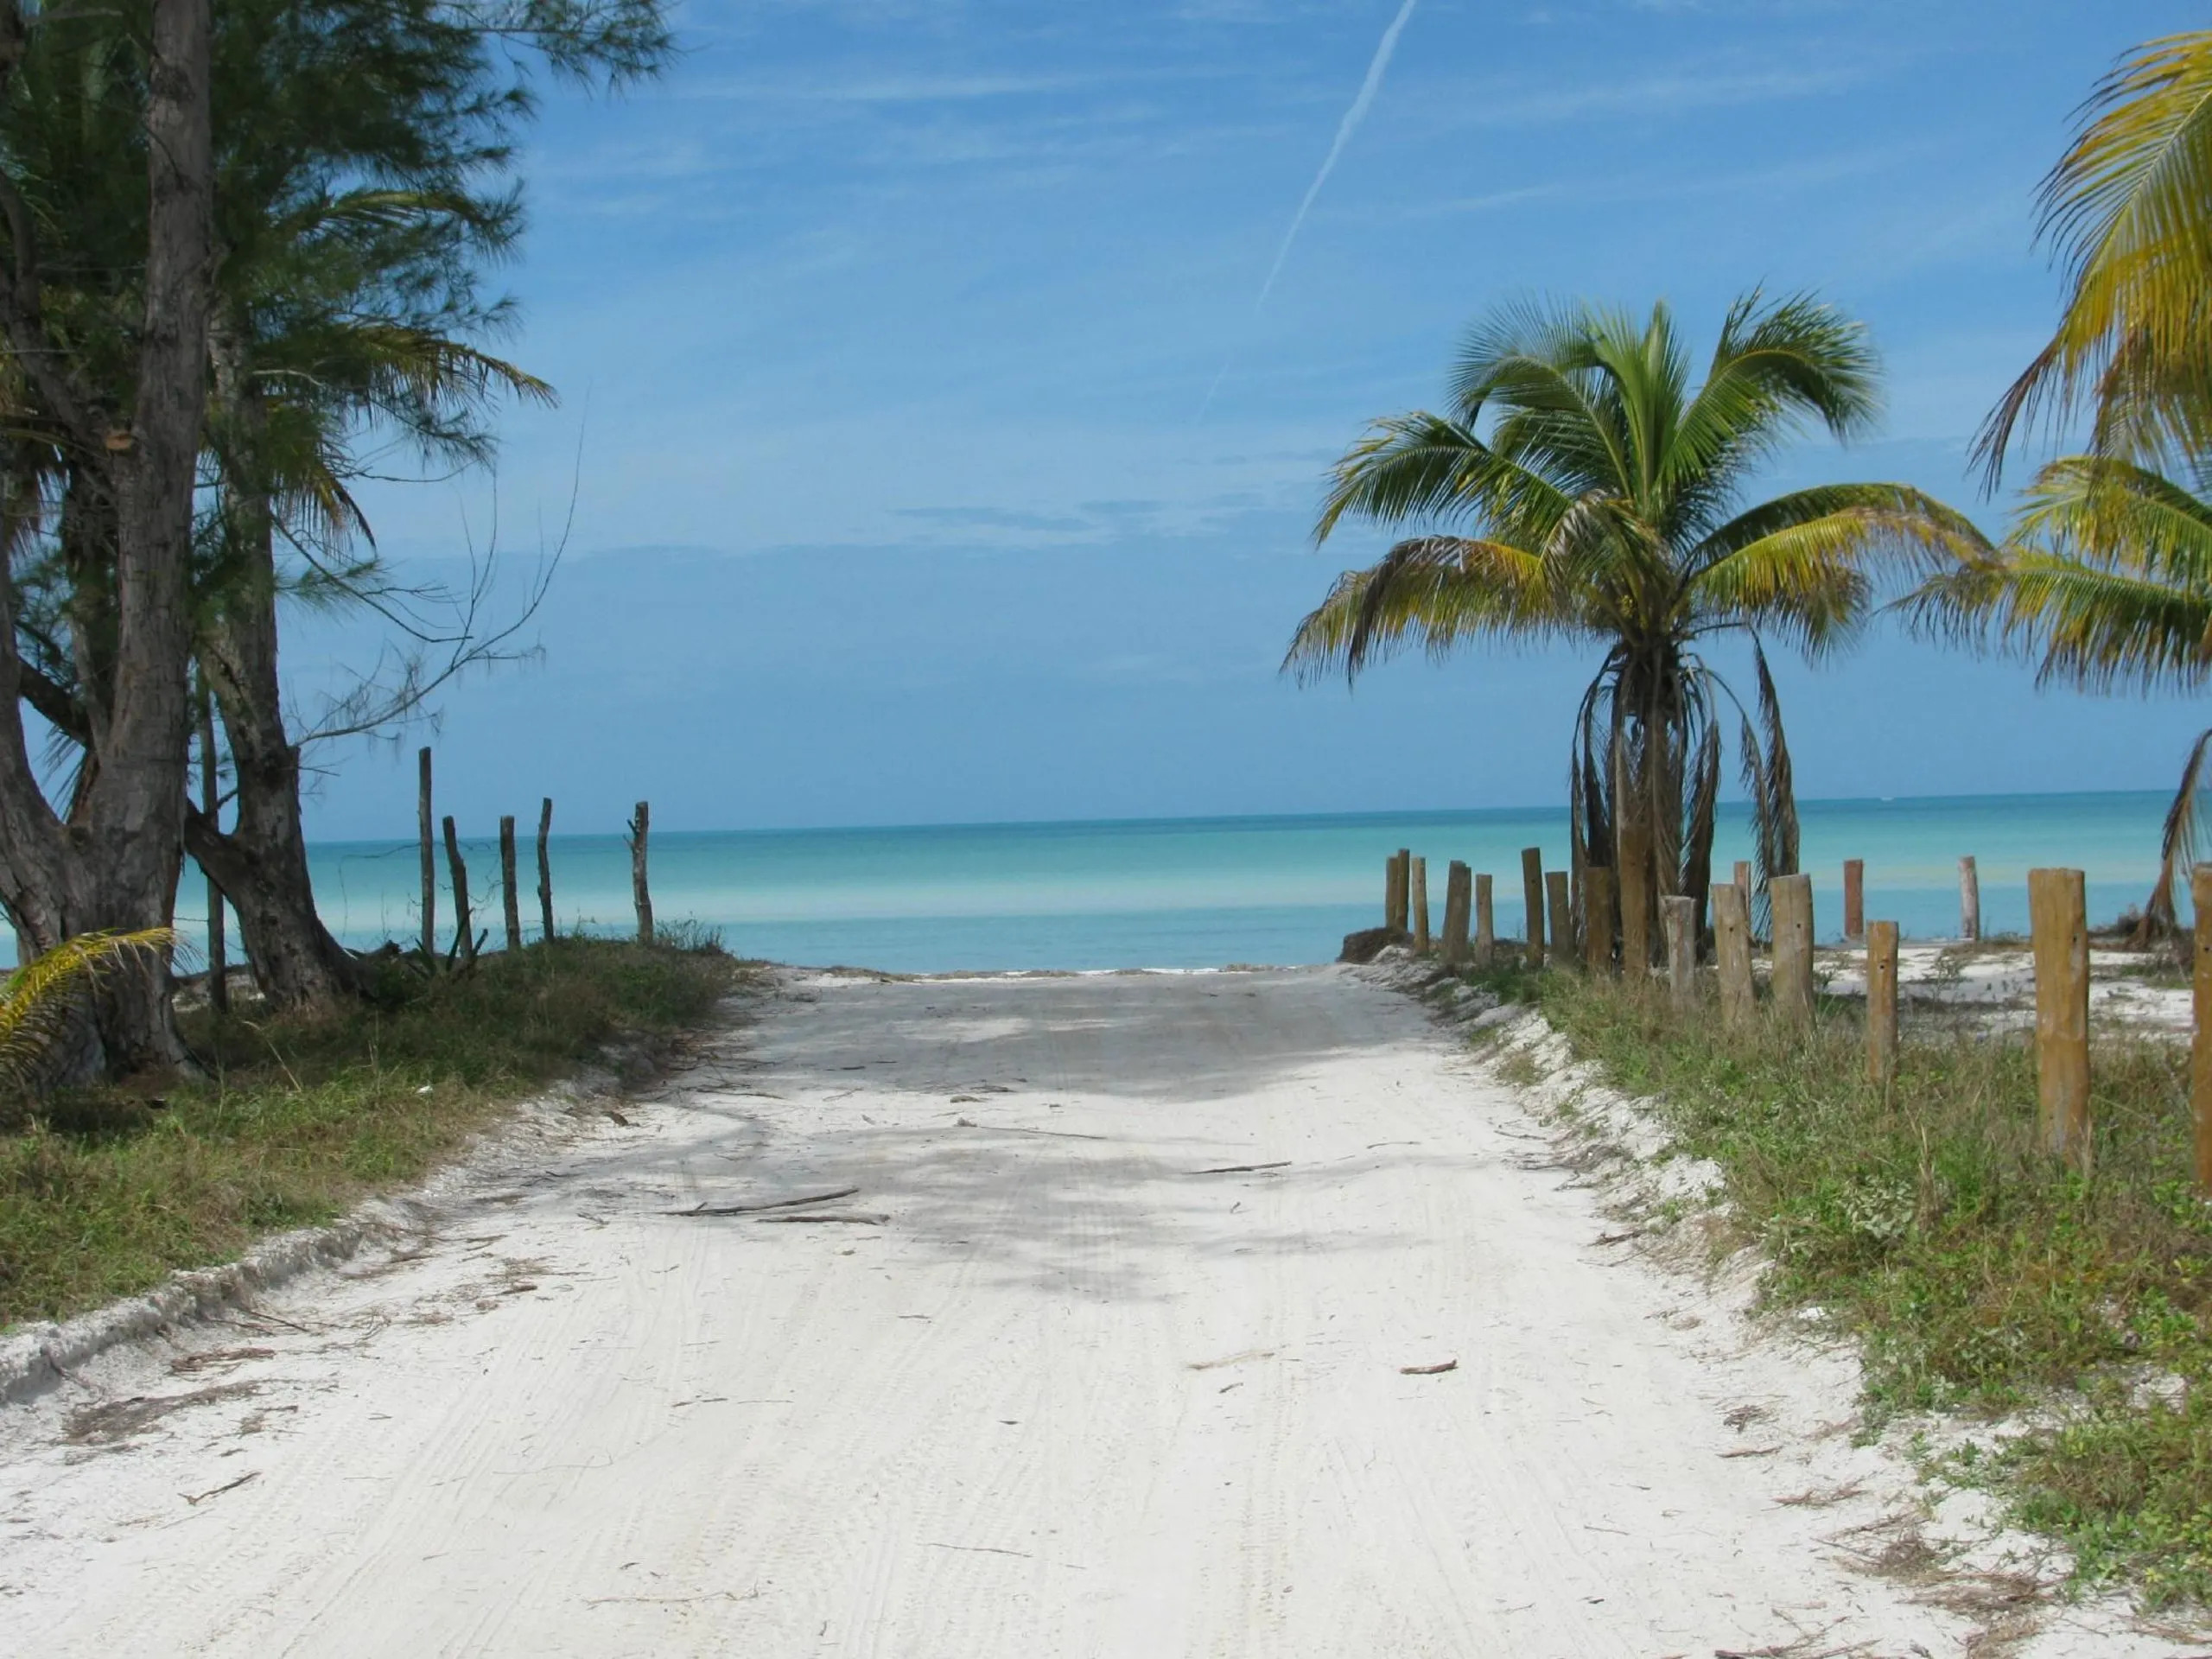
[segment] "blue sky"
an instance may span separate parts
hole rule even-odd
[[[567,828],[609,829],[641,795],[671,829],[1508,805],[1547,801],[1559,789],[1573,696],[1592,664],[1568,652],[1392,663],[1360,683],[1299,689],[1274,671],[1290,629],[1339,570],[1381,550],[1363,531],[1313,550],[1308,533],[1325,467],[1373,416],[1435,401],[1456,339],[1491,304],[1534,292],[1643,307],[1664,296],[1701,337],[1743,287],[1813,288],[1868,322],[1890,370],[1884,434],[1847,452],[1809,442],[1777,464],[1777,486],[1818,477],[1903,478],[1999,521],[1966,473],[1965,448],[1982,413],[2049,332],[2057,283],[2033,243],[2033,191],[2095,78],[2130,44],[2202,21],[2180,3],[1418,0],[1371,104],[1314,200],[1263,307],[1255,302],[1402,1],[764,0],[681,10],[684,57],[665,80],[611,101],[554,96],[528,158],[532,232],[509,281],[525,316],[507,352],[563,391],[560,410],[509,417],[499,480],[378,489],[367,503],[388,554],[431,577],[491,534],[521,564],[567,532],[565,561],[532,629],[537,659],[474,678],[441,700],[442,804],[471,822],[556,797]],[[2028,676],[1878,632],[1846,660],[1783,677],[1802,793],[1840,796],[2166,786],[2208,708],[2035,693]],[[327,753],[310,833],[334,838],[406,833],[412,818],[412,754],[365,745]],[[304,696],[365,644],[359,626],[301,632],[293,658]]]

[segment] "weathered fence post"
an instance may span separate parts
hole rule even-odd
[[[1616,876],[1620,919],[1621,969],[1630,978],[1643,978],[1650,972],[1652,908],[1650,841],[1649,830],[1638,823],[1623,823],[1618,832],[1619,859]]]
[[[1898,925],[1891,921],[1875,921],[1866,930],[1866,1000],[1867,1077],[1871,1084],[1886,1090],[1894,1080],[1898,1044]]]
[[[1743,1028],[1755,1018],[1756,1001],[1751,961],[1751,916],[1745,885],[1733,881],[1716,887],[1713,893],[1717,966],[1724,1022],[1731,1027]]]
[[[1843,893],[1844,935],[1847,939],[1855,941],[1864,938],[1866,925],[1864,916],[1864,860],[1850,859],[1843,862]]]
[[[1961,939],[1967,942],[1977,941],[1980,936],[1981,920],[1977,867],[1975,858],[1970,855],[1959,860],[1959,880],[1961,904]]]
[[[454,817],[448,816],[443,818],[443,834],[454,899],[456,931],[454,953],[462,963],[473,962],[476,954],[466,868],[461,855]]]
[[[1662,924],[1668,957],[1672,1005],[1678,1013],[1694,1009],[1696,1001],[1697,901],[1689,896],[1670,895],[1662,899]]]
[[[1548,912],[1548,926],[1552,951],[1562,965],[1572,966],[1578,957],[1569,874],[1567,871],[1547,871],[1545,880]]]
[[[1753,866],[1751,861],[1739,860],[1732,861],[1732,882],[1744,893],[1747,906],[1750,901],[1753,883]]]
[[[1427,955],[1431,948],[1430,918],[1426,857],[1413,858],[1410,887],[1410,899],[1412,912],[1410,931],[1413,937],[1413,947],[1417,954]]]
[[[208,999],[211,1009],[219,1014],[229,1012],[225,906],[223,891],[212,874],[207,875],[207,920]],[[219,765],[216,747],[213,698],[203,690],[200,706],[200,733],[202,809],[212,825],[218,821],[220,809]]]
[[[2045,1149],[2053,1155],[2068,1159],[2086,1174],[2090,1162],[2088,1028],[2089,983],[2084,874],[2080,869],[2047,868],[2029,871],[2029,893],[2037,1001],[2037,1044],[2040,1132]]]
[[[1464,861],[1453,861],[1448,865],[1443,925],[1442,950],[1445,962],[1456,967],[1467,962],[1470,953],[1470,924],[1472,882],[1470,868]]]
[[[1788,1024],[1801,1025],[1810,1020],[1814,1000],[1814,909],[1810,876],[1801,873],[1771,878],[1769,884],[1773,932],[1773,1003],[1776,1014]]]
[[[1523,849],[1522,857],[1524,889],[1526,961],[1530,969],[1541,969],[1545,961],[1545,895],[1541,848]]]
[[[1583,957],[1586,969],[1594,974],[1613,971],[1614,914],[1614,873],[1611,867],[1593,864],[1586,866],[1584,873],[1585,913],[1583,918]]]
[[[650,945],[654,938],[653,916],[648,883],[647,845],[649,834],[649,803],[639,801],[630,825],[628,839],[632,854],[633,896],[638,922],[638,942]]]
[[[1409,849],[1400,849],[1392,858],[1386,900],[1386,925],[1399,932],[1410,932],[1410,875],[1411,855]]]
[[[543,798],[537,838],[537,853],[538,874],[538,893],[543,939],[550,941],[556,936],[549,844],[553,813],[552,798]]]
[[[516,820],[512,815],[502,815],[499,823],[499,853],[502,868],[504,918],[507,950],[518,952],[522,947],[521,925],[519,916],[517,869]]]
[[[1492,964],[1496,951],[1496,938],[1494,920],[1493,878],[1490,873],[1478,873],[1473,877],[1475,920],[1475,934],[1472,946],[1474,964],[1485,969]]]
[[[2194,914],[2194,1020],[2191,1052],[2191,1090],[2194,1127],[2194,1160],[2196,1187],[2201,1196],[2212,1196],[2212,865],[2199,864],[2192,870],[2190,885]]]
[[[434,968],[437,960],[436,926],[436,880],[432,797],[432,750],[425,746],[418,753],[418,819],[422,899],[422,947],[426,963]]]

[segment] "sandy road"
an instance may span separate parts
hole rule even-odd
[[[1688,1287],[1597,1242],[1607,1226],[1513,1102],[1408,1001],[1338,970],[886,983],[801,976],[629,1119],[518,1150],[449,1198],[444,1225],[412,1252],[299,1281],[254,1317],[109,1357],[34,1405],[0,1410],[0,1648],[43,1655],[1062,1656],[1662,1656],[1738,1650],[1955,1653],[1967,1625],[1848,1566],[1847,1541],[1879,1496],[1783,1503],[1879,1475],[1840,1429],[1834,1363],[1741,1341]],[[669,1217],[677,1205],[780,1198],[851,1185],[843,1224]]]

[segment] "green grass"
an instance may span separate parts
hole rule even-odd
[[[1628,1091],[1650,1096],[1684,1151],[1714,1160],[1725,1175],[1737,1243],[1758,1245],[1769,1263],[1764,1295],[1777,1307],[1819,1306],[1862,1344],[1870,1428],[1903,1413],[1947,1410],[1995,1417],[2025,1408],[2036,1427],[1993,1454],[1954,1459],[1948,1471],[2000,1492],[2018,1522],[2061,1539],[2075,1551],[2079,1581],[2129,1580],[2152,1603],[2212,1603],[2212,1217],[2191,1191],[2187,1048],[2159,1037],[2101,1029],[2093,1039],[2094,1177],[2075,1176],[2037,1150],[2034,1057],[2024,1039],[1958,1028],[1908,1035],[1889,1096],[1865,1082],[1860,1005],[1826,999],[1809,1032],[1724,1032],[1713,1010],[1677,1019],[1659,995],[1610,982],[1515,969],[1484,976],[1501,993],[1537,1005],[1574,1049]]]
[[[60,1318],[155,1285],[170,1270],[233,1260],[257,1234],[329,1221],[365,1197],[415,1180],[521,1099],[569,1071],[617,1033],[668,1033],[700,1022],[741,972],[720,949],[563,938],[518,953],[485,956],[473,973],[428,982],[396,971],[380,1003],[311,1019],[187,1018],[187,1035],[209,1071],[206,1082],[175,1085],[160,1102],[110,1092],[54,1101],[0,1138],[0,1327],[35,1318]]]

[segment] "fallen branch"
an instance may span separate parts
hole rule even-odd
[[[1290,1166],[1290,1160],[1272,1162],[1211,1167],[1189,1173],[1195,1176],[1265,1172]]]
[[[1409,1376],[1431,1376],[1445,1374],[1458,1370],[1458,1362],[1456,1358],[1439,1363],[1421,1366],[1400,1367],[1400,1374]]]
[[[782,1214],[760,1216],[756,1218],[763,1224],[813,1224],[883,1225],[887,1220],[888,1216],[878,1214],[816,1212],[809,1214]]]
[[[226,1484],[196,1495],[179,1494],[188,1504],[194,1506],[205,1500],[238,1488],[257,1478],[259,1471],[251,1471]]]
[[[813,1205],[853,1196],[860,1191],[855,1185],[822,1193],[775,1201],[720,1205],[710,1205],[704,1203],[690,1209],[662,1211],[664,1215],[680,1217],[710,1217],[740,1215]]]

